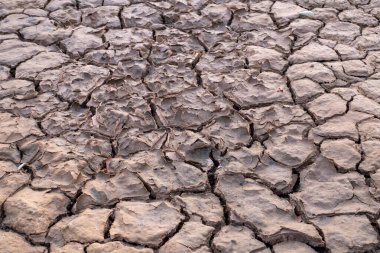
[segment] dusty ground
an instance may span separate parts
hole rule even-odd
[[[292,1],[186,0],[153,1],[123,0],[0,0],[0,253],[7,253],[192,253],[244,253],[379,252],[380,162],[380,0],[296,0]]]

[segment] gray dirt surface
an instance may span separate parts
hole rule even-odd
[[[6,0],[0,0],[0,253],[376,253],[380,250],[380,0],[374,0]]]

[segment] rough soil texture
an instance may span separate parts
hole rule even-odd
[[[380,253],[380,0],[285,0],[279,1],[241,0],[0,0],[0,253],[337,253]]]

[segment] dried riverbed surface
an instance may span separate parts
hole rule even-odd
[[[286,0],[282,1],[194,0],[145,1],[134,0],[0,0],[0,253],[253,253],[313,253],[379,252],[380,164],[380,0]]]

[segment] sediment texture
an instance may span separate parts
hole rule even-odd
[[[253,253],[325,252],[330,253],[379,252],[380,195],[380,0],[284,0],[280,1],[238,0],[0,0],[0,253]]]

